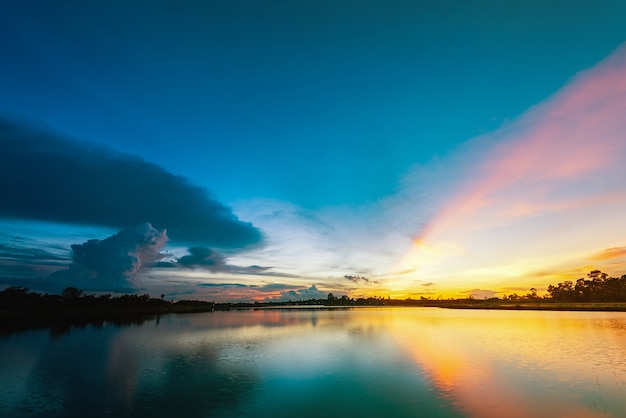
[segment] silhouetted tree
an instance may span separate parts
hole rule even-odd
[[[551,295],[552,299],[560,301],[575,301],[576,297],[576,291],[572,281],[565,281],[557,284],[557,286],[549,285],[547,291]]]
[[[538,299],[537,290],[536,288],[531,288],[530,291],[530,293],[526,294],[526,298],[531,300]]]
[[[581,277],[577,280],[575,285],[570,281],[566,281],[555,286],[551,285],[548,286],[548,291],[552,299],[557,301],[582,302],[615,302],[626,301],[626,275],[619,278],[610,277],[599,270],[594,270],[587,274],[587,279]]]

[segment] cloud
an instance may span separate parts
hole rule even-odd
[[[378,276],[388,270],[387,266],[393,265],[401,250],[411,243],[410,228],[404,223],[400,225],[396,220],[395,211],[382,203],[369,204],[359,207],[326,207],[316,210],[300,208],[288,202],[264,199],[256,199],[238,203],[237,211],[267,232],[267,243],[262,249],[246,255],[245,259],[251,264],[266,263],[290,271],[289,277],[313,277],[316,283],[329,282],[328,277],[343,277],[343,273],[337,272],[358,271],[365,275]],[[363,270],[363,266],[367,266],[367,270]]]
[[[211,271],[226,271],[226,264],[224,258],[212,249],[204,247],[192,247],[188,249],[189,254],[179,258],[177,262],[180,265],[184,267],[201,267]]]
[[[310,286],[312,287],[307,288],[292,290],[285,291],[281,292],[279,298],[274,298],[271,300],[280,301],[299,301],[313,299],[322,299],[327,297],[327,293],[321,291],[314,285]]]
[[[237,283],[201,283],[196,286],[203,287],[241,287],[245,288],[249,287],[248,285]]]
[[[62,265],[67,263],[68,258],[43,249],[18,246],[0,243],[0,265],[7,263],[23,263],[35,265]]]
[[[152,263],[150,267],[157,268],[178,268],[179,266],[176,262],[168,261],[159,261]]]
[[[314,297],[326,297],[325,295],[311,291],[310,289],[302,289],[302,285],[297,285],[281,283],[268,283],[259,285],[253,284],[233,282],[219,282],[219,278],[214,282],[205,282],[192,284],[197,290],[196,295],[200,298],[223,302],[244,301],[281,301],[307,299]],[[292,291],[296,293],[283,297],[283,295],[287,294]],[[307,293],[314,296],[302,296]]]
[[[67,248],[61,248],[52,244],[23,237],[4,234],[0,233],[0,254],[0,277],[3,283],[7,283],[13,285],[20,285],[20,281],[26,279],[34,279],[29,285],[36,284],[43,285],[42,279],[57,271],[61,268],[66,267],[71,262]]]
[[[281,277],[286,276],[280,273],[272,273],[267,271],[272,267],[264,267],[256,265],[246,266],[248,267],[226,264],[226,258],[211,248],[205,247],[192,247],[188,249],[189,254],[179,258],[174,262],[158,262],[153,267],[166,267],[164,268],[179,267],[201,269],[216,273],[220,272],[224,273],[250,275],[273,275]]]
[[[593,69],[580,74],[552,98],[532,109],[515,122],[492,135],[491,146],[475,164],[459,193],[449,200],[443,211],[432,221],[428,232],[443,228],[452,228],[466,221],[466,217],[474,213],[491,209],[495,211],[500,219],[526,217],[544,211],[559,211],[575,205],[584,204],[587,196],[593,194],[590,190],[580,197],[580,191],[591,180],[597,180],[594,174],[603,173],[620,162],[626,151],[623,135],[626,124],[626,83],[623,76],[626,69],[626,48],[622,48],[613,56]],[[561,196],[558,192],[568,192],[568,196]],[[569,186],[577,186],[576,192]]]
[[[588,258],[591,260],[599,260],[597,261],[605,260],[622,257],[626,256],[626,247],[615,247],[611,248],[605,249]]]
[[[3,194],[12,198],[0,200],[0,216],[23,219],[52,221],[64,223],[118,227],[126,227],[148,221],[158,228],[166,228],[173,241],[209,245],[226,248],[240,248],[262,242],[262,233],[251,224],[239,220],[230,209],[212,198],[207,191],[190,183],[187,179],[172,174],[160,167],[134,156],[117,152],[111,149],[65,138],[37,127],[0,117],[0,177],[14,180],[3,182]]]
[[[468,272],[478,272],[496,263],[502,266],[498,274],[503,272],[511,277],[527,277],[526,272],[568,257],[585,252],[589,248],[623,240],[620,234],[625,226],[626,194],[622,179],[626,177],[626,142],[624,138],[626,127],[626,45],[594,67],[575,76],[559,91],[518,118],[492,133],[470,141],[453,155],[435,163],[426,170],[419,167],[404,187],[419,189],[420,184],[429,180],[441,190],[434,195],[431,206],[437,210],[426,221],[420,233],[415,235],[412,246],[398,264],[397,269],[405,271],[412,268],[427,277],[436,277],[438,281],[476,280]],[[417,199],[410,199],[408,203],[419,207]],[[413,210],[419,216],[423,211]]]
[[[378,284],[378,282],[363,276],[357,276],[345,275],[344,278],[356,284],[361,285],[369,285]]]
[[[280,291],[297,289],[301,288],[301,286],[282,283],[268,283],[270,284],[258,285],[250,285],[250,287],[258,290],[264,292]]]
[[[298,278],[302,276],[296,274],[276,272],[274,271],[268,271],[274,267],[272,267],[248,266],[250,267],[240,267],[235,273],[237,274],[246,275],[263,276],[281,278]]]
[[[129,228],[103,240],[93,239],[79,245],[72,245],[73,261],[69,268],[53,273],[52,278],[62,281],[68,285],[87,290],[116,291],[132,291],[138,288],[136,277],[141,270],[159,260],[163,256],[160,252],[167,241],[166,230],[157,230],[148,223],[143,223],[133,228]]]

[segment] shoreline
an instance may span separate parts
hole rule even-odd
[[[626,312],[626,303],[622,302],[612,302],[600,303],[586,302],[584,303],[560,303],[538,304],[501,304],[483,305],[479,304],[453,305],[442,304],[434,307],[449,309],[473,309],[496,310],[515,310],[538,311],[556,311],[611,312]]]
[[[453,301],[405,304],[365,305],[318,305],[296,304],[289,305],[267,306],[234,307],[230,309],[220,309],[223,310],[230,310],[245,309],[249,308],[257,310],[296,310],[351,309],[402,308],[429,308],[450,309],[473,310],[512,310],[535,311],[579,311],[612,312],[626,312],[626,302],[587,302],[567,303],[563,302],[551,303],[511,303],[501,304],[490,302],[485,302],[469,303],[465,302],[457,303]]]
[[[42,309],[31,311],[12,309],[0,310],[0,335],[5,335],[26,330],[48,328],[68,329],[75,326],[79,327],[88,325],[101,326],[106,322],[121,325],[140,324],[151,319],[171,314],[183,314],[246,310],[321,310],[350,309],[438,308],[443,309],[476,310],[554,311],[591,312],[626,312],[626,302],[541,302],[499,303],[492,301],[415,301],[411,303],[393,303],[377,305],[334,305],[288,303],[283,305],[255,303],[190,305],[165,304],[165,306],[112,308],[108,309],[91,309],[79,307],[72,309]]]

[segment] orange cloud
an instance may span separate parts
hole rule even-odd
[[[615,247],[613,248],[608,248],[601,251],[589,258],[591,260],[605,260],[622,257],[626,256],[626,247]]]

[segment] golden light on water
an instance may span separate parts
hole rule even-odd
[[[16,408],[31,404],[33,398],[46,400],[36,405],[41,415],[52,415],[60,400],[76,410],[99,402],[112,404],[117,411],[143,411],[146,417],[173,407],[171,397],[162,396],[167,390],[175,393],[176,409],[188,416],[301,416],[304,410],[312,417],[343,416],[363,416],[473,418],[530,417],[621,418],[626,407],[626,317],[625,313],[456,310],[429,308],[379,308],[339,309],[251,310],[168,316],[131,327],[108,324],[101,327],[70,329],[66,335],[48,337],[47,331],[16,334],[10,344],[0,345],[0,365],[8,372],[0,376],[3,400]],[[76,343],[95,348],[98,353],[80,361],[88,367],[66,368],[58,364],[76,364]],[[72,371],[76,384],[67,385],[67,369]],[[84,386],[93,389],[93,395],[84,401]],[[17,362],[6,355],[20,351]]]
[[[611,392],[614,396],[624,392],[624,380],[626,376],[626,367],[620,359],[614,358],[616,368],[610,373],[594,364],[594,341],[602,341],[604,348],[622,350],[624,329],[598,328],[588,321],[577,318],[575,314],[548,318],[537,312],[503,312],[501,318],[495,318],[492,312],[483,311],[441,314],[440,310],[431,315],[425,310],[409,319],[399,317],[388,324],[394,340],[409,354],[416,364],[443,394],[471,416],[494,418],[502,417],[561,416],[587,418],[604,416],[603,411],[610,407],[619,408],[617,404],[607,405],[602,392]],[[558,386],[581,384],[593,393],[586,401],[573,391],[571,398],[554,396]],[[533,381],[552,381],[545,392],[539,394],[533,387]],[[580,350],[580,364],[572,364],[570,349]]]

